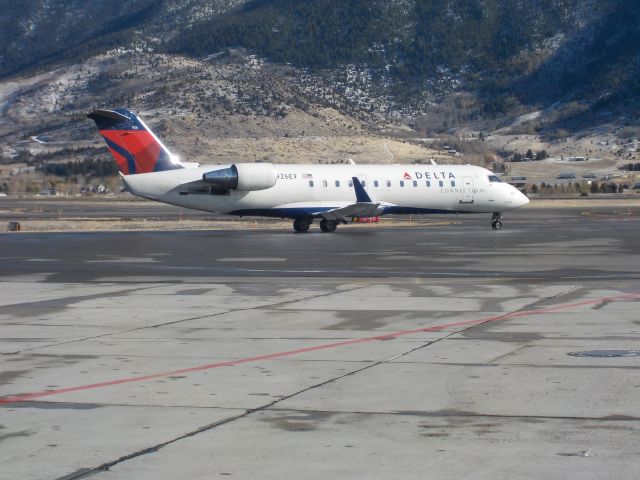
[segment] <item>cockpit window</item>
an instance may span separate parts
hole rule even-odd
[[[502,181],[498,176],[494,175],[489,175],[488,178],[490,182],[493,182],[502,183]]]

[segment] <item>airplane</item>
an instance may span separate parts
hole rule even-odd
[[[138,116],[128,110],[122,108],[111,110],[96,109],[88,115],[96,124],[118,166],[125,188],[134,195],[147,199],[196,210],[240,216],[263,216],[292,219],[295,232],[307,232],[314,221],[319,220],[321,232],[334,232],[339,224],[345,224],[359,218],[398,214],[491,213],[491,227],[495,230],[502,228],[502,212],[524,206],[530,201],[526,196],[485,168],[469,165],[415,164],[411,165],[311,164],[237,163],[227,165],[203,165],[182,161],[169,150]]]

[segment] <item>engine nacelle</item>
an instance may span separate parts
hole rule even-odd
[[[278,176],[276,171],[273,165],[269,163],[241,163],[231,165],[231,167],[204,173],[203,176],[203,181],[218,187],[226,188],[241,191],[251,191],[268,189],[272,187],[276,184]]]

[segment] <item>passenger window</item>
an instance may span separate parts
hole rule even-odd
[[[376,179],[374,182],[374,187],[378,187],[379,185],[379,183]]]
[[[387,187],[391,187],[391,182],[392,181],[388,180],[386,182]]]
[[[353,186],[353,182],[351,179],[348,183],[349,187],[352,188]]]
[[[309,180],[309,185],[310,187],[314,187],[314,182],[313,180]]]
[[[416,187],[418,186],[418,183],[415,179],[413,182],[413,186]]]
[[[328,182],[325,180],[323,180],[322,183],[323,183],[323,187],[328,187]]]
[[[366,187],[366,181],[364,180],[362,180],[361,183],[363,187]]]
[[[455,182],[453,179],[451,182],[451,187],[455,187]]]
[[[426,186],[429,187],[431,186],[431,184],[430,180],[427,180],[426,182]]]
[[[439,186],[442,187],[443,187],[443,182],[441,179],[439,182]]]
[[[340,187],[340,181],[338,180],[335,181],[335,186],[338,187]]]

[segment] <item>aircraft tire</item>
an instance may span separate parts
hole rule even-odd
[[[502,228],[502,222],[498,220],[492,222],[491,226],[493,230],[498,230]]]
[[[335,231],[337,227],[337,222],[333,220],[329,220],[323,219],[320,223],[321,232],[330,233]]]
[[[304,233],[308,231],[310,227],[311,222],[310,222],[306,219],[295,219],[293,223],[293,227],[296,232],[299,233]]]

